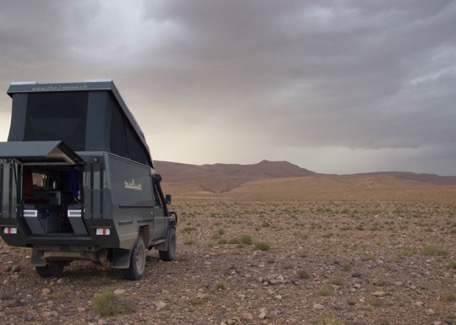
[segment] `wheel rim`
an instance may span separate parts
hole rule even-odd
[[[145,262],[145,249],[143,244],[141,243],[143,242],[139,242],[138,245],[136,257],[136,263],[137,269],[140,273],[141,272],[144,270]]]

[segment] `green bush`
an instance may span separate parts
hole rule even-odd
[[[96,295],[92,302],[93,309],[102,316],[110,316],[118,314],[123,314],[130,313],[134,310],[134,306],[133,301],[126,297],[119,295],[114,294],[113,290],[109,288],[105,288],[100,294]]]
[[[257,250],[265,251],[269,251],[271,247],[268,243],[264,242],[256,242],[254,245],[254,249]]]
[[[297,274],[298,274],[298,276],[302,279],[308,279],[310,278],[310,274],[305,270],[299,270]]]
[[[447,252],[444,250],[435,246],[429,245],[425,247],[423,251],[424,255],[433,256],[443,256],[447,255]]]
[[[214,282],[212,286],[212,289],[216,291],[224,290],[228,288],[228,284],[225,280],[221,279],[219,279]]]
[[[186,238],[185,240],[184,238],[183,244],[186,245],[191,245],[195,243],[194,239],[190,238]]]
[[[239,243],[247,245],[251,245],[253,242],[252,237],[248,234],[241,234],[239,237]]]
[[[448,263],[448,268],[455,269],[456,269],[456,260],[450,260]]]

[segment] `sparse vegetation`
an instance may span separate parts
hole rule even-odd
[[[254,243],[254,249],[256,250],[265,251],[269,251],[271,248],[270,244],[269,244],[266,242],[258,242]]]
[[[247,234],[241,234],[239,237],[239,243],[241,244],[248,245],[252,245],[253,241],[251,235]]]
[[[225,280],[221,279],[217,280],[212,284],[212,289],[216,291],[226,290],[228,288],[228,284]]]
[[[456,269],[456,260],[450,260],[448,263],[448,268],[452,269]]]
[[[191,238],[185,238],[183,242],[184,245],[191,245],[195,243],[195,240]]]
[[[103,291],[95,296],[92,302],[92,305],[95,311],[102,316],[110,316],[118,314],[124,314],[133,312],[134,308],[133,300],[127,297],[121,296],[114,293],[113,289],[109,288],[105,288]]]
[[[42,281],[36,281],[30,268],[23,267],[20,272],[12,272],[13,266],[18,263],[17,254],[27,254],[9,247],[7,251],[0,241],[0,258],[4,265],[0,277],[3,287],[0,309],[20,311],[28,310],[33,304],[29,297],[43,296],[42,290],[48,288],[52,291],[45,297],[51,307],[69,323],[78,323],[79,320],[96,323],[101,315],[98,311],[73,312],[75,307],[68,307],[68,289],[79,288],[71,300],[80,310],[87,308],[87,301],[93,302],[104,287],[113,286],[127,290],[121,297],[133,300],[139,322],[154,319],[155,324],[168,324],[169,320],[207,324],[241,320],[245,324],[262,322],[257,318],[261,307],[267,308],[265,322],[273,324],[293,319],[304,324],[343,324],[342,320],[352,323],[393,324],[403,317],[411,324],[427,324],[435,321],[456,322],[454,310],[455,298],[453,275],[456,268],[456,237],[451,230],[456,229],[455,189],[434,199],[441,200],[446,196],[448,201],[422,202],[423,197],[429,198],[429,190],[423,188],[410,192],[379,189],[345,192],[335,190],[329,192],[305,190],[295,198],[285,191],[269,199],[254,199],[234,192],[202,194],[175,197],[172,208],[179,213],[177,258],[175,263],[158,263],[156,250],[147,251],[148,272],[140,282],[113,282],[114,277],[101,265],[96,265],[81,275],[78,261],[66,267],[63,277]],[[32,323],[50,321],[37,313]],[[6,317],[16,320],[16,325],[25,319],[14,318],[13,313],[6,312]],[[128,315],[118,317],[120,321],[128,321]],[[157,310],[159,301],[168,306]],[[26,304],[15,303],[23,300]]]
[[[335,317],[330,316],[326,316],[319,319],[319,320],[313,323],[315,325],[344,325],[344,322],[341,320]]]
[[[318,292],[320,294],[318,295],[325,296],[329,296],[331,295],[333,291],[331,287],[327,286],[324,286],[320,288]]]
[[[449,302],[453,303],[456,302],[456,292],[448,291],[446,291],[440,294],[440,298],[442,301]]]
[[[310,275],[308,271],[304,270],[299,270],[297,273],[298,276],[302,279],[309,279],[310,277]]]
[[[423,251],[424,255],[433,256],[446,256],[448,252],[436,246],[430,245],[426,246],[425,246]]]

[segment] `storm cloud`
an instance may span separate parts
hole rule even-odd
[[[443,0],[427,1],[398,0],[392,1],[347,0],[343,1],[199,1],[63,1],[16,2],[0,1],[0,66],[0,87],[6,91],[10,81],[31,80],[42,82],[70,82],[96,78],[112,78],[144,131],[155,159],[198,164],[221,162],[228,163],[254,163],[263,159],[286,160],[317,172],[346,173],[386,170],[399,170],[456,175],[456,111],[454,107],[456,100],[456,2]],[[0,97],[0,136],[6,139],[9,123],[10,99],[6,94]]]

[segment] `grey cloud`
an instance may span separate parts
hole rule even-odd
[[[0,1],[0,64],[5,67],[1,82],[5,84],[19,77],[44,81],[72,80],[99,77],[113,77],[125,95],[137,105],[137,113],[144,121],[151,116],[151,111],[190,132],[192,126],[205,124],[228,134],[236,127],[255,136],[252,141],[277,147],[334,146],[362,149],[444,147],[446,152],[454,152],[456,112],[453,107],[456,100],[454,90],[456,79],[456,3],[448,0],[424,1],[401,0],[369,1],[354,0],[340,1],[259,1],[164,1],[135,1],[129,8],[124,2],[108,1],[82,1],[78,2],[44,1],[29,3]],[[166,132],[167,125],[156,125],[153,132]]]

